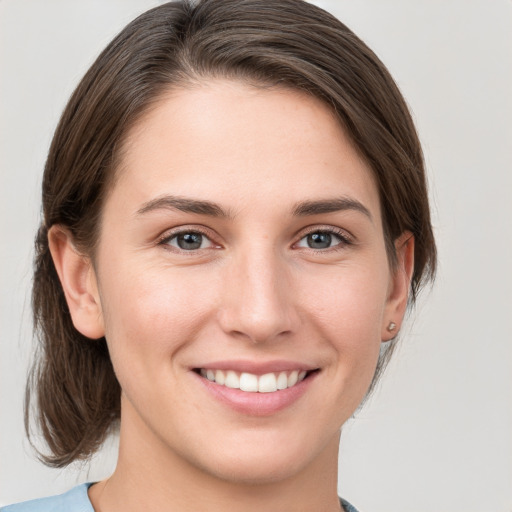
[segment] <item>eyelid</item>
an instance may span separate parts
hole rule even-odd
[[[221,248],[221,245],[215,239],[215,235],[211,230],[199,225],[181,225],[167,230],[157,237],[156,241],[156,245],[161,245],[176,251],[186,253],[195,253],[213,248]],[[188,251],[170,245],[169,241],[179,235],[186,233],[198,233],[207,238],[213,246],[207,248]]]
[[[222,244],[217,241],[218,235],[210,229],[200,225],[183,225],[172,228],[165,231],[157,237],[155,244],[163,246],[182,253],[195,253],[213,248],[217,249],[222,248]],[[355,237],[345,229],[330,225],[313,225],[302,229],[295,237],[296,241],[291,245],[294,249],[301,240],[310,234],[318,232],[333,234],[341,239],[341,242],[329,248],[325,249],[301,248],[317,252],[327,252],[330,250],[335,250],[345,246],[352,245],[356,243]],[[168,241],[182,233],[198,233],[206,237],[211,243],[213,247],[204,248],[191,251],[185,251],[170,245]]]
[[[326,249],[300,248],[318,252],[327,252],[330,250],[335,250],[341,247],[355,244],[356,241],[354,236],[346,230],[338,227],[325,225],[314,225],[303,229],[297,235],[297,241],[292,245],[295,247],[303,239],[309,235],[315,233],[326,233],[334,235],[341,239],[340,243]]]

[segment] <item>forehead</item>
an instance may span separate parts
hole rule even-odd
[[[168,91],[135,125],[126,138],[118,171],[118,187],[129,189],[143,202],[162,194],[212,196],[215,201],[238,199],[241,203],[264,198],[306,200],[313,196],[327,196],[335,189],[341,194],[354,196],[378,209],[378,196],[372,172],[355,148],[332,111],[320,100],[299,91],[282,88],[263,88],[236,82],[219,80]]]

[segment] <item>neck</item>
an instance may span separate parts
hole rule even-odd
[[[119,457],[116,469],[110,478],[91,487],[88,494],[96,512],[133,512],[146,509],[162,512],[169,510],[183,512],[206,510],[210,512],[249,512],[314,511],[337,512],[341,510],[337,495],[338,435],[334,438],[314,460],[290,476],[271,476],[265,479],[246,480],[221,478],[192,463],[162,443],[140,419],[136,429],[131,421],[129,429],[121,427]]]

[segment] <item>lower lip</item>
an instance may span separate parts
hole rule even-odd
[[[314,372],[310,374],[302,381],[289,388],[270,393],[248,392],[217,384],[205,378],[194,372],[194,374],[209,393],[216,399],[223,404],[240,413],[253,416],[269,416],[277,413],[287,408],[299,400],[307,391],[318,374],[318,372]]]

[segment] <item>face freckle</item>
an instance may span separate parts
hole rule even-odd
[[[123,392],[121,446],[144,445],[159,460],[162,454],[217,477],[255,482],[270,478],[283,478],[335,452],[339,430],[363,398],[374,374],[384,325],[396,303],[390,299],[394,276],[390,272],[382,230],[378,192],[369,167],[359,156],[326,105],[300,92],[277,88],[261,89],[234,82],[214,81],[187,89],[170,91],[131,131],[126,141],[120,175],[104,207],[97,259],[97,276],[109,349]],[[262,374],[274,374],[262,380],[273,389],[283,371],[293,384],[295,368],[303,382],[275,392],[247,392],[224,385],[224,379],[242,378],[252,386]]]

